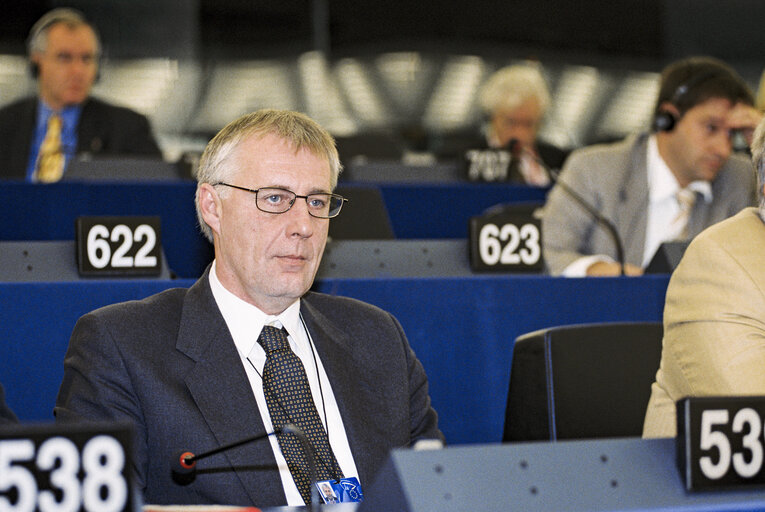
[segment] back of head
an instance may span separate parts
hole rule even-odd
[[[498,109],[513,109],[529,98],[536,98],[539,104],[541,112],[545,112],[550,103],[550,94],[544,78],[538,66],[530,63],[507,66],[495,72],[482,87],[479,99],[480,106],[486,114],[490,115]]]
[[[226,125],[207,145],[200,159],[197,175],[198,186],[204,183],[214,184],[227,180],[236,170],[232,164],[231,158],[239,144],[252,136],[261,137],[272,134],[290,142],[296,152],[305,149],[318,156],[326,157],[330,168],[330,181],[332,189],[336,187],[341,167],[334,139],[325,129],[307,115],[293,111],[270,109],[263,109],[240,117]],[[212,233],[204,221],[197,201],[197,214],[203,232],[212,242]]]
[[[671,63],[662,71],[660,89],[655,108],[655,117],[663,112],[663,104],[668,103],[673,105],[677,110],[680,116],[695,106],[713,98],[721,98],[729,100],[732,104],[743,103],[749,105],[754,105],[754,97],[750,88],[734,69],[722,61],[709,57],[692,57]]]
[[[763,195],[763,186],[765,186],[765,118],[762,119],[754,133],[751,146],[752,158],[753,163],[756,169],[758,188],[758,194],[760,198],[760,215],[765,221],[765,198]]]
[[[97,53],[100,54],[101,50],[101,45],[97,30],[87,19],[82,12],[69,8],[56,8],[43,15],[32,27],[27,42],[27,50],[30,57],[35,54],[44,53],[46,49],[48,32],[51,27],[60,23],[66,24],[70,28],[76,28],[82,26],[86,26],[93,30],[96,37],[97,47]]]

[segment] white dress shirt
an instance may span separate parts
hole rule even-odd
[[[279,315],[268,315],[256,307],[240,299],[225,288],[217,277],[214,261],[208,274],[213,295],[231,334],[250,382],[266,432],[273,429],[262,385],[262,376],[266,353],[257,341],[260,333],[265,325],[283,326],[289,334],[289,346],[301,360],[306,372],[316,408],[328,434],[330,444],[344,477],[359,477],[348,441],[344,426],[331,385],[300,314],[300,299],[295,302]],[[269,436],[269,440],[278,466],[288,506],[303,506],[304,502],[292,477],[275,436]],[[248,433],[242,432],[243,438]]]
[[[680,213],[680,206],[676,197],[680,187],[674,175],[660,155],[658,149],[655,136],[651,136],[648,141],[648,157],[647,161],[648,173],[649,202],[642,267],[647,266],[662,243],[676,238],[678,234],[672,230],[672,220]],[[711,184],[706,181],[698,180],[690,183],[687,187],[707,202],[711,202],[712,198]]]

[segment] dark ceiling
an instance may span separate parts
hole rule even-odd
[[[376,1],[354,0],[68,0],[6,0],[0,23],[0,51],[23,53],[23,42],[32,23],[49,8],[63,4],[79,7],[98,24],[107,45],[118,56],[135,54],[252,56],[323,48],[338,56],[348,52],[430,48],[452,51],[504,51],[508,48],[523,48],[528,54],[586,55],[592,58],[669,60],[692,53],[713,55],[733,61],[760,62],[765,56],[765,0],[461,0],[392,0]]]

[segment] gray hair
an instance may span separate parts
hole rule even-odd
[[[546,111],[551,101],[547,84],[538,66],[530,63],[513,65],[502,68],[494,73],[483,86],[480,93],[479,104],[486,114],[490,115],[500,108],[514,108],[529,98],[537,98],[542,114]]]
[[[290,142],[296,150],[306,149],[318,156],[327,157],[330,169],[330,182],[332,191],[336,187],[339,175],[342,169],[334,139],[329,133],[316,122],[304,114],[292,111],[269,109],[263,109],[240,117],[227,125],[208,143],[200,159],[197,175],[197,192],[195,200],[198,220],[202,232],[209,241],[213,241],[212,230],[203,219],[199,200],[200,186],[205,183],[214,184],[228,180],[238,170],[232,165],[231,156],[240,143],[252,136],[262,137],[271,134],[278,136]]]
[[[763,197],[763,187],[765,184],[765,119],[764,117],[755,130],[751,146],[752,160],[756,170],[759,202],[759,213],[765,222],[765,197]]]
[[[48,33],[51,27],[60,23],[66,24],[70,28],[76,28],[82,26],[86,26],[92,30],[96,39],[96,52],[99,56],[101,52],[101,45],[98,33],[94,26],[88,21],[82,12],[71,8],[56,8],[43,15],[32,27],[27,42],[27,49],[30,57],[34,54],[45,52],[48,44]]]

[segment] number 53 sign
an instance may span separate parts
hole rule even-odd
[[[678,424],[677,447],[677,460],[688,490],[765,485],[765,474],[763,463],[765,459],[765,397],[752,396],[748,397],[701,397],[685,398],[677,403]]]

